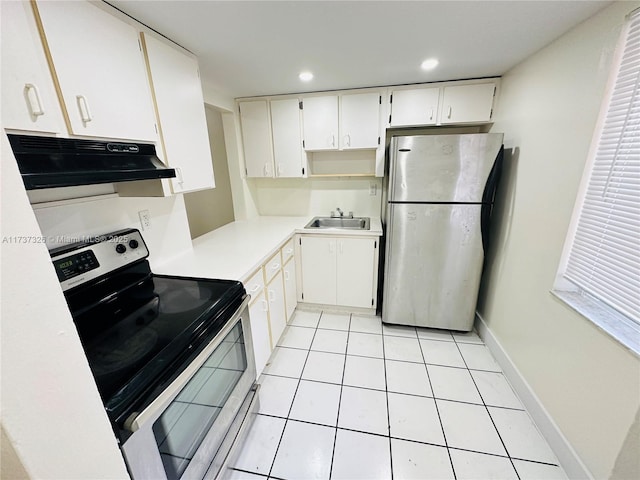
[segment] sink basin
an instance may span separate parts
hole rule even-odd
[[[315,217],[304,227],[307,229],[337,229],[360,230],[370,230],[370,217],[365,217],[343,218],[337,217]]]

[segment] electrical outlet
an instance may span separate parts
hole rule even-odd
[[[377,194],[377,184],[375,183],[371,183],[369,187],[369,195],[372,196],[376,196]]]
[[[142,210],[138,212],[141,225],[143,231],[152,229],[151,228],[151,218],[149,210]]]

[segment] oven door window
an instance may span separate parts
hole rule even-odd
[[[168,480],[178,479],[183,473],[214,423],[247,367],[244,339],[241,322],[237,323],[203,365],[185,386],[169,406],[153,425],[153,433],[161,455]],[[211,452],[212,459],[216,452]]]

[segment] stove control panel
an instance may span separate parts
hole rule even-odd
[[[134,229],[127,229],[96,237],[90,237],[85,241],[76,243],[50,251],[54,267],[59,280],[64,291],[102,276],[148,257],[149,252],[139,231]]]

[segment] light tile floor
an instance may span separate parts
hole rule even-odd
[[[473,332],[467,334],[422,328],[382,325],[380,317],[303,311],[297,310],[260,378],[260,410],[231,472],[232,479],[438,479],[567,479],[557,459],[535,426],[481,339]]]

